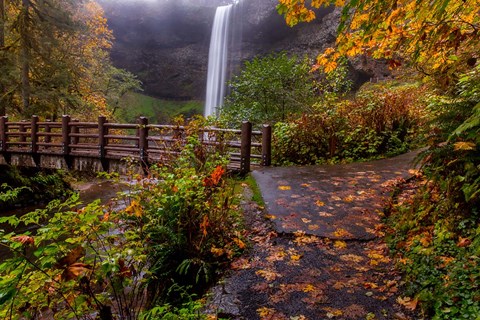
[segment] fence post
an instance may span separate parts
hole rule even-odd
[[[35,115],[32,116],[31,127],[31,133],[30,137],[31,143],[31,152],[32,154],[36,154],[38,151],[38,144],[37,146],[38,140],[38,134],[37,136],[38,130],[38,125],[39,117]]]
[[[72,125],[70,128],[72,134],[78,134],[79,132],[79,127],[76,125]],[[73,145],[75,145],[79,143],[79,137],[77,136],[73,136],[71,139],[72,146]],[[79,120],[77,119],[72,119],[71,122],[79,122]]]
[[[25,124],[26,120],[22,120],[20,124],[19,123],[19,128],[18,130],[20,134],[19,135],[19,142],[26,142],[26,136],[23,134],[27,132],[26,131]],[[19,147],[22,148],[22,146]]]
[[[250,170],[251,143],[252,131],[252,124],[247,121],[243,121],[241,128],[241,133],[240,164],[240,174],[244,175],[248,173]]]
[[[44,136],[44,142],[47,143],[51,143],[51,136],[47,134],[51,133],[51,128],[49,124],[48,123],[52,121],[50,119],[46,119],[47,124],[45,124],[44,129],[44,131],[47,135]],[[45,148],[48,148],[48,146],[45,146]]]
[[[262,128],[262,166],[270,166],[271,164],[271,147],[272,133],[272,129],[270,125],[264,124]]]
[[[107,140],[104,136],[108,134],[108,128],[105,127],[105,124],[107,121],[105,116],[99,116],[98,119],[98,135],[99,155],[101,164],[104,171],[108,171],[109,164],[107,159],[106,158],[106,152],[105,147],[107,144]]]
[[[148,135],[148,118],[144,117],[139,117],[138,122],[139,126],[137,131],[138,137],[138,145],[140,153],[140,157],[141,165],[147,167],[148,167],[148,139],[147,141]]]
[[[65,156],[69,156],[70,152],[70,128],[69,124],[70,120],[70,116],[66,115],[62,115],[62,154]]]
[[[62,152],[66,165],[70,170],[73,166],[73,160],[70,155],[70,128],[69,124],[70,120],[70,116],[66,115],[64,115],[63,114],[61,124],[62,122]]]
[[[0,119],[0,151],[2,152],[6,152],[7,150],[7,138],[8,124],[7,126],[8,117],[6,116],[1,116]]]

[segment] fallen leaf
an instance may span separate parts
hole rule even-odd
[[[399,304],[403,306],[407,309],[413,311],[416,309],[418,302],[418,298],[412,299],[410,297],[406,297],[402,298],[403,297],[398,297],[396,300],[398,304]]]
[[[334,243],[334,247],[338,249],[343,249],[347,248],[347,243],[345,241],[337,240]]]
[[[304,183],[300,185],[303,187],[310,187],[311,185],[307,183]]]
[[[311,285],[312,284],[307,284],[303,290],[302,291],[306,293],[315,291],[315,286]]]
[[[343,312],[341,310],[337,309],[330,308],[326,308],[327,314],[326,313],[327,318],[331,319],[335,317],[337,317],[343,315]]]
[[[256,291],[263,292],[267,291],[270,287],[268,283],[262,282],[260,283],[258,283],[252,286],[251,288]]]
[[[262,318],[266,318],[271,317],[275,314],[275,310],[271,308],[263,307],[256,310],[258,315]]]
[[[78,277],[79,276],[84,274],[93,268],[89,265],[82,263],[75,263],[67,267],[62,275],[62,278],[68,281]]]
[[[344,288],[345,286],[345,284],[339,281],[337,281],[332,287],[337,290],[340,290]]]
[[[462,141],[460,142],[456,142],[454,145],[454,150],[457,151],[461,150],[462,151],[475,150],[476,148],[476,147],[475,143],[471,142],[466,142]]]
[[[278,278],[282,275],[271,270],[259,270],[255,272],[257,273],[256,274],[262,277],[266,280],[269,281],[273,281]]]
[[[322,201],[318,200],[314,203],[318,206],[321,207],[325,205],[326,204]]]
[[[318,230],[320,227],[316,224],[312,224],[308,226],[308,229],[312,231]]]
[[[239,249],[243,249],[247,246],[245,244],[241,239],[237,238],[233,238],[233,240],[237,245]]]
[[[458,247],[467,247],[471,244],[471,240],[469,238],[465,238],[459,237],[459,240],[457,244]]]
[[[218,257],[222,256],[225,252],[225,250],[220,248],[217,248],[213,246],[210,251],[213,255]]]
[[[241,270],[248,269],[252,266],[247,258],[240,258],[240,259],[233,261],[230,266],[232,270]]]
[[[306,224],[310,223],[312,220],[305,218],[301,218],[302,221]]]
[[[354,201],[354,197],[351,195],[350,195],[345,198],[344,199],[345,202],[352,202]]]
[[[303,255],[299,254],[295,254],[290,256],[291,261],[295,262],[300,260],[301,259]]]
[[[345,255],[341,255],[340,258],[341,260],[349,262],[354,262],[358,263],[363,261],[364,259],[363,257],[356,255],[352,254],[349,254]]]
[[[366,282],[363,284],[364,288],[369,289],[374,289],[378,288],[378,285],[372,282]]]
[[[290,190],[291,190],[291,186],[282,185],[278,187],[278,189],[283,191]]]
[[[263,216],[267,219],[272,220],[276,219],[276,216],[271,214],[266,214]]]
[[[335,237],[339,238],[352,237],[353,235],[349,232],[346,230],[342,228],[337,228],[333,234]]]
[[[320,211],[319,216],[324,217],[332,217],[333,215],[333,214],[325,212],[321,212]]]
[[[298,316],[292,316],[288,319],[293,320],[307,320],[307,319],[304,315],[300,315]]]

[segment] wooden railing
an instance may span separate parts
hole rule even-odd
[[[168,161],[181,152],[181,147],[185,144],[186,128],[182,126],[149,124],[147,118],[141,116],[136,124],[109,123],[105,117],[100,116],[97,122],[80,122],[65,114],[60,122],[40,121],[38,116],[33,116],[31,121],[9,122],[7,117],[0,117],[0,152],[8,163],[11,156],[15,154],[29,154],[36,165],[40,167],[40,156],[45,155],[63,157],[68,165],[76,157],[86,157],[100,159],[104,170],[108,171],[109,161],[113,159],[132,158],[138,160],[142,165],[147,166],[152,163]],[[229,154],[230,168],[244,174],[250,171],[251,165],[269,166],[271,162],[271,127],[265,124],[261,131],[253,131],[251,123],[245,121],[239,130],[225,129],[209,127],[203,128],[199,137],[208,150],[213,150],[221,145]]]

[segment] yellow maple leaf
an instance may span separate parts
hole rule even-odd
[[[462,151],[475,150],[476,146],[475,143],[471,142],[466,142],[462,141],[460,142],[456,142],[454,145],[454,150],[457,151]]]
[[[302,255],[300,254],[295,254],[290,256],[291,261],[295,262],[300,260],[302,257]]]
[[[277,188],[280,190],[285,191],[287,190],[291,190],[291,186],[283,185],[282,185]]]
[[[255,272],[257,273],[256,274],[262,277],[266,280],[268,281],[272,281],[281,276],[280,274],[275,272],[271,270],[259,270]]]
[[[302,291],[306,293],[315,291],[315,286],[314,286],[311,284],[307,284],[303,289]]]
[[[211,250],[210,250],[212,254],[218,257],[223,255],[225,253],[224,249],[213,247],[212,246]]]
[[[352,236],[352,234],[346,230],[342,228],[337,228],[339,229],[336,229],[334,233],[333,233],[335,237],[339,238],[350,237]]]
[[[418,298],[412,299],[410,297],[406,297],[402,298],[403,297],[398,297],[396,301],[407,309],[412,311],[416,309],[418,302]]]
[[[246,246],[244,242],[238,238],[233,238],[233,240],[237,245],[240,249],[244,249]]]
[[[135,200],[133,200],[130,205],[125,210],[125,212],[129,214],[133,214],[137,217],[138,217],[142,216],[143,210],[142,211],[142,206]]]
[[[338,249],[343,249],[347,248],[347,245],[345,241],[337,240],[334,243],[334,247]]]
[[[325,203],[319,200],[318,200],[314,203],[318,206],[321,207],[325,205]]]
[[[263,307],[256,310],[258,315],[263,319],[272,317],[275,313],[275,310],[271,308]]]

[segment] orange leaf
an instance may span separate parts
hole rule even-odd
[[[398,297],[396,301],[407,309],[413,311],[416,309],[418,302],[418,298],[412,299],[408,297],[402,298],[403,297]]]
[[[471,244],[471,240],[468,238],[464,238],[460,237],[458,242],[457,245],[459,247],[466,247],[470,245]]]
[[[281,185],[283,186],[279,186],[278,189],[283,191],[290,190],[291,190],[291,186]]]
[[[91,266],[83,263],[75,263],[71,265],[64,271],[64,272],[62,276],[64,280],[71,280],[78,277],[79,276],[84,274],[90,270],[91,270]]]
[[[20,235],[18,236],[12,237],[11,240],[15,242],[19,242],[24,245],[27,245],[34,244],[34,238],[30,236],[26,235]]]

